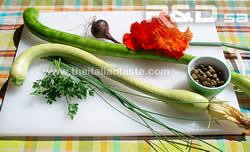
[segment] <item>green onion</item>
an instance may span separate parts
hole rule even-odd
[[[210,46],[219,47],[223,46],[231,48],[239,49],[241,50],[250,51],[250,48],[246,46],[232,44],[228,43],[218,42],[190,42],[189,44],[192,46]]]
[[[196,139],[202,143],[207,145],[211,147],[215,150],[221,151],[221,150],[214,146],[198,138],[181,132],[163,123],[153,116],[152,113],[145,110],[139,107],[132,102],[117,91],[109,87],[109,85],[103,82],[96,76],[90,75],[87,70],[81,69],[79,67],[72,64],[68,61],[63,60],[60,64],[60,67],[69,73],[73,76],[77,78],[81,81],[86,81],[96,90],[95,92],[100,98],[117,111],[122,114],[131,119],[137,123],[149,129],[156,138],[157,139],[158,139],[160,144],[163,148],[155,144],[155,145],[150,144],[150,146],[154,149],[158,148],[162,150],[163,151],[167,151],[167,147],[166,147],[164,142],[165,142],[172,146],[177,150],[180,151],[184,151],[184,147],[186,147],[186,149],[195,149],[203,151],[208,151],[200,146],[200,145],[195,144],[191,145],[192,140]],[[122,112],[106,100],[101,94],[96,91],[98,90],[102,93],[104,93],[110,95],[124,107],[126,108],[137,115],[142,121],[143,122],[141,122]],[[167,130],[168,130],[178,137],[178,141],[171,140],[170,137],[163,135],[150,126],[148,122],[146,121],[150,121],[154,123],[159,125]],[[181,118],[175,117],[175,119],[179,119],[186,120]],[[49,60],[53,60],[53,58],[46,58]],[[75,74],[77,73],[73,72],[77,70],[79,74]],[[169,116],[164,116],[167,117]]]

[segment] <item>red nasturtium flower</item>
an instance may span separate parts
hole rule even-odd
[[[166,56],[177,58],[181,58],[184,54],[184,52],[189,45],[189,41],[191,41],[192,37],[192,33],[188,28],[185,32],[181,32],[176,25],[176,24],[171,21],[169,17],[165,15],[165,19],[162,19],[162,14],[159,16],[161,17],[153,18],[149,21],[145,20],[141,21],[141,23],[136,22],[131,25],[130,29],[130,33],[125,33],[123,37],[123,43],[130,49],[134,50],[138,50],[153,51],[158,53],[159,54],[168,55]]]

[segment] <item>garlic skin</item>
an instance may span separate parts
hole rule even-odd
[[[208,112],[212,119],[228,120],[229,121],[236,124],[240,127],[242,128],[249,129],[250,127],[250,119],[246,117],[237,109],[223,102],[222,103],[216,102],[211,102],[208,107]]]

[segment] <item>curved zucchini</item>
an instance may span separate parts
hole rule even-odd
[[[50,44],[42,44],[34,46],[26,50],[19,55],[14,62],[13,66],[11,70],[11,74],[12,82],[16,85],[21,85],[25,79],[28,71],[29,66],[33,60],[40,57],[53,56],[57,56],[66,57],[76,61],[87,63],[103,71],[108,74],[107,76],[129,87],[159,99],[174,107],[183,111],[190,112],[197,112],[207,110],[209,102],[206,98],[196,93],[184,90],[172,89],[166,89],[158,88],[154,86],[134,78],[128,75],[122,74],[122,72],[115,68],[110,64],[109,64],[89,53],[80,49],[66,45],[58,44],[54,44],[48,43]]]

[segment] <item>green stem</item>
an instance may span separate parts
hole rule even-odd
[[[219,47],[223,46],[237,49],[248,51],[250,51],[250,48],[246,46],[232,44],[228,43],[218,42],[190,42],[189,44],[192,46],[210,46]]]
[[[231,72],[231,78],[232,76],[231,80],[231,84],[232,82],[233,84],[247,95],[250,96],[250,79],[247,77],[235,72]]]

